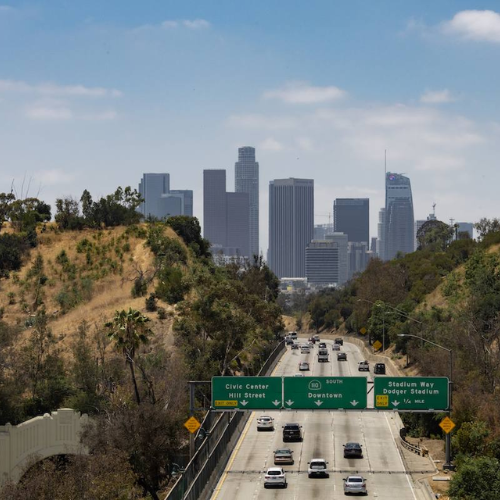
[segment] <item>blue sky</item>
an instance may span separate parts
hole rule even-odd
[[[496,1],[332,1],[164,1],[132,2],[127,0],[10,2],[0,0],[0,191],[9,190],[13,178],[19,193],[24,176],[31,180],[30,191],[51,203],[59,196],[79,196],[85,187],[97,196],[111,192],[117,185],[136,187],[143,172],[170,172],[172,188],[195,190],[195,213],[202,221],[202,172],[205,167],[228,169],[228,189],[233,190],[237,146],[255,145],[261,173],[261,248],[267,250],[267,203],[269,179],[294,176],[315,179],[316,223],[326,223],[335,197],[370,197],[372,233],[375,237],[378,211],[384,202],[384,153],[387,149],[388,170],[407,173],[412,182],[416,218],[425,218],[435,202],[438,219],[476,222],[481,217],[499,216],[500,156],[500,4]]]

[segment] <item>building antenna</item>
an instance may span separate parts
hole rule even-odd
[[[435,201],[432,206],[433,208],[433,214],[435,218],[436,213],[435,211],[436,205]]]

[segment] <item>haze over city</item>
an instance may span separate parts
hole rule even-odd
[[[327,223],[335,197],[370,197],[370,235],[376,236],[377,212],[384,204],[384,153],[387,149],[387,171],[404,173],[411,178],[416,219],[425,219],[435,202],[437,218],[470,221],[496,216],[500,150],[499,95],[500,16],[497,2],[444,1],[440,2],[310,2],[303,4],[284,2],[252,2],[247,4],[179,2],[130,3],[89,1],[83,4],[59,2],[11,2],[0,5],[0,185],[7,192],[13,179],[19,192],[24,178],[31,179],[30,194],[38,194],[51,204],[62,195],[80,196],[84,186],[96,196],[108,193],[118,185],[136,187],[143,172],[169,172],[173,185],[194,190],[194,215],[202,219],[203,169],[227,169],[228,191],[233,189],[238,146],[254,146],[260,167],[260,249],[265,253],[268,246],[268,184],[273,178],[309,178],[315,181],[315,224]]]

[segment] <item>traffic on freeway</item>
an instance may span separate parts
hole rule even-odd
[[[397,415],[391,412],[324,411],[258,410],[252,413],[212,496],[212,500],[291,499],[335,499],[354,494],[372,498],[391,500],[415,500],[421,498],[405,468],[396,443],[399,425],[396,421]],[[346,354],[346,360],[338,361],[337,356],[330,356],[328,362],[318,360],[319,345],[312,345],[309,352],[305,349],[293,349],[290,344],[272,374],[276,376],[294,376],[299,373],[300,363],[309,363],[308,376],[359,376],[359,363],[365,360],[357,346],[347,343],[339,346],[341,352]],[[264,429],[260,424],[270,416],[274,427]],[[361,375],[373,380],[373,366]],[[276,460],[284,450],[289,451],[288,460]],[[334,342],[322,340],[331,354]],[[299,338],[296,342],[303,346],[308,340]],[[369,406],[373,405],[373,394],[368,394]]]

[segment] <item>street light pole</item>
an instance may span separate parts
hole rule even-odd
[[[448,352],[450,357],[449,361],[450,367],[449,365],[450,373],[449,371],[448,390],[448,416],[450,416],[452,409],[452,391],[453,363],[453,353],[452,349],[450,349],[431,341],[419,336],[411,334],[398,334],[399,337],[409,337],[418,339],[422,341],[422,343],[428,343],[434,346],[442,349]],[[451,433],[447,432],[445,438],[445,448],[446,460],[443,469],[449,469],[453,470],[454,468],[451,462]]]

